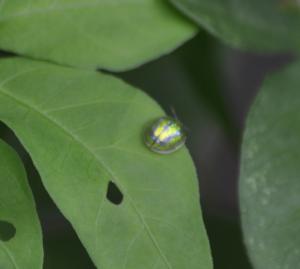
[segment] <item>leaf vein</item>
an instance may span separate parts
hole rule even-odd
[[[19,267],[16,262],[13,256],[10,252],[8,248],[4,245],[4,243],[0,241],[0,244],[9,258],[11,262],[16,269],[19,269]]]
[[[141,229],[134,235],[125,252],[124,262],[122,268],[125,269],[126,269],[126,267],[128,260],[129,255],[131,248],[132,248],[139,237],[144,230],[144,226],[143,225],[142,229]]]
[[[54,112],[58,112],[66,110],[80,108],[86,106],[101,104],[111,104],[115,103],[120,104],[130,104],[143,105],[143,104],[131,101],[130,100],[126,101],[122,100],[97,100],[95,101],[73,105],[69,105],[57,108],[49,109],[45,111],[46,114],[50,114]]]

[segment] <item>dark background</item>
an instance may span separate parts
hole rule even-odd
[[[113,74],[140,88],[146,92],[161,104],[168,114],[172,114],[171,108],[174,108],[178,117],[189,128],[189,135],[187,143],[197,167],[201,189],[201,202],[205,221],[211,245],[215,269],[246,269],[251,268],[248,261],[242,238],[239,217],[237,186],[240,148],[242,133],[246,116],[250,106],[264,78],[269,74],[279,69],[292,60],[292,56],[288,54],[259,54],[234,50],[229,48],[202,31],[194,38],[173,53],[129,72]],[[83,247],[69,224],[60,213],[45,191],[29,157],[11,131],[7,129],[4,125],[0,125],[0,137],[6,140],[16,148],[24,160],[36,201],[44,232],[45,258],[45,269],[76,268],[95,268],[91,262]],[[8,57],[6,53],[1,57]]]

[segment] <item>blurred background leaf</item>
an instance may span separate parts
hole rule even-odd
[[[278,50],[295,50],[299,51],[300,45],[300,4],[298,0],[245,0],[247,1],[231,0],[227,1],[221,0],[201,0],[170,0],[177,8],[193,20],[212,34],[229,44],[235,47],[260,51],[264,51],[268,52]]]
[[[300,131],[300,102],[299,93],[300,83],[299,78],[300,64],[297,63],[281,72],[268,78],[263,85],[261,90],[251,109],[247,124],[243,145],[240,187],[240,195],[243,229],[246,242],[254,268],[261,269],[269,268],[276,269],[287,269],[298,268],[300,261],[300,243],[299,236],[300,214],[300,200],[299,196],[300,190],[299,180],[300,168],[300,145],[299,141]]]
[[[0,49],[39,59],[53,61],[62,64],[94,69],[99,68],[114,70],[123,70],[135,67],[171,51],[193,36],[198,29],[186,19],[169,4],[161,0],[104,0],[96,1],[92,0],[76,1],[62,0],[58,1],[46,0],[42,1],[36,0],[11,0],[0,2]]]

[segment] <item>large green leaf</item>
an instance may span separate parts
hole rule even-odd
[[[300,139],[300,98],[299,94],[300,82],[299,78],[300,64],[298,63],[285,71],[268,79],[265,83],[254,104],[248,119],[242,153],[242,163],[240,183],[240,195],[244,236],[253,263],[257,269],[291,269],[298,268],[300,263],[300,239],[299,235],[300,227]]]
[[[264,50],[292,49],[299,50],[300,46],[300,6],[297,0],[246,0],[242,1],[238,0],[200,0],[169,0],[184,13],[213,34],[230,44],[237,47],[249,49]]]
[[[157,117],[163,115],[163,111],[148,97],[141,92],[110,76],[94,72],[82,71],[19,59],[9,59],[0,61],[0,119],[13,129],[31,155],[48,191],[63,213],[72,224],[96,265],[100,268],[143,268],[147,269],[170,268],[208,269],[212,267],[207,239],[201,217],[197,184],[197,179],[192,161],[185,148],[171,155],[160,155],[152,152],[144,146],[142,139],[145,124]],[[123,201],[118,206],[106,198],[108,186],[110,181],[115,183],[123,194]]]
[[[53,61],[63,64],[91,68],[97,67],[114,70],[121,70],[134,67],[168,52],[195,34],[196,28],[162,0],[60,0],[56,1],[50,0],[2,0],[0,4],[0,48],[35,58]]]
[[[32,195],[26,179],[25,171],[20,160],[14,151],[0,140],[0,227],[0,268],[3,269],[41,269],[43,261],[43,254],[41,230]]]

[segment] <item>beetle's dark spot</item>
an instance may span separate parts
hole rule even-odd
[[[10,223],[5,221],[1,221],[0,219],[0,240],[3,241],[8,241],[12,239],[15,236],[16,232],[16,228]]]
[[[116,184],[111,181],[110,181],[108,185],[106,197],[110,202],[116,205],[120,205],[122,203],[123,199],[123,195],[119,188],[118,188]]]

